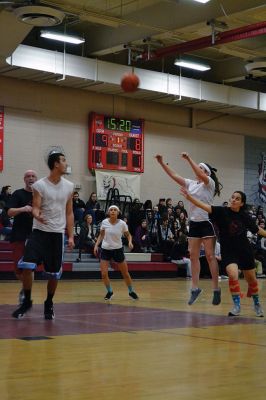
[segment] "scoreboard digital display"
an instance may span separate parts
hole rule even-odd
[[[125,119],[94,113],[90,113],[89,122],[89,160],[88,165],[90,169],[98,169],[117,170],[131,172],[144,172],[144,121],[141,119]]]

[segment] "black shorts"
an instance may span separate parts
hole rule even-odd
[[[18,264],[18,268],[30,269],[34,270],[36,266],[42,264],[44,265],[44,269],[48,276],[55,279],[60,279],[62,272],[62,266],[64,247],[64,233],[48,232],[42,231],[35,229],[30,236],[26,244],[24,255],[20,262]]]
[[[224,268],[233,263],[238,265],[239,270],[251,270],[255,268],[255,262],[252,252],[242,251],[241,253],[237,254],[233,252],[222,252],[221,257],[221,264]]]
[[[199,222],[194,221],[190,221],[189,223],[189,227],[188,238],[203,238],[216,237],[216,236],[213,225],[210,221],[197,221]]]
[[[107,250],[102,248],[101,251],[101,257],[100,255],[101,260],[111,261],[112,260],[118,263],[122,263],[125,259],[123,248],[115,249],[111,250]]]

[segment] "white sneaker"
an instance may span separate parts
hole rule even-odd
[[[260,304],[258,303],[259,304],[255,304],[254,307],[255,312],[257,317],[264,317],[264,313],[262,308]]]
[[[235,304],[232,309],[228,314],[228,316],[239,316],[240,314],[241,309],[240,305],[237,305]]]

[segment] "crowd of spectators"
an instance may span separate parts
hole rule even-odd
[[[139,199],[134,199],[126,210],[126,215],[121,216],[126,222],[132,235],[134,247],[132,251],[146,253],[159,252],[163,254],[164,260],[169,261],[171,260],[177,264],[185,263],[187,266],[187,275],[190,276],[190,267],[187,235],[188,231],[188,214],[185,208],[182,199],[175,204],[171,198],[160,198],[155,206],[151,200],[147,200],[142,204]],[[81,255],[83,251],[93,254],[93,247],[98,234],[101,222],[105,217],[105,213],[103,207],[97,198],[97,194],[93,191],[86,202],[80,198],[79,192],[73,192],[73,210],[75,222],[76,246],[79,250],[79,255],[77,261],[81,261]],[[8,240],[12,229],[12,218],[10,219],[6,213],[6,209],[11,193],[11,185],[2,186],[0,197],[0,234],[2,239]],[[255,256],[257,273],[258,277],[264,277],[266,273],[266,239],[258,235],[254,235],[248,232],[248,236],[253,247]],[[248,212],[260,227],[261,226],[264,230],[266,226],[265,220],[266,220],[262,206],[250,206]],[[226,207],[229,203],[225,202],[222,205]],[[126,245],[126,238],[123,243]]]

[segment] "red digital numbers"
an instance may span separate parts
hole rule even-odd
[[[144,121],[140,119],[133,120],[129,119],[122,119],[115,117],[94,113],[90,113],[89,126],[89,150],[88,165],[90,169],[97,169],[118,170],[130,172],[144,172]]]

